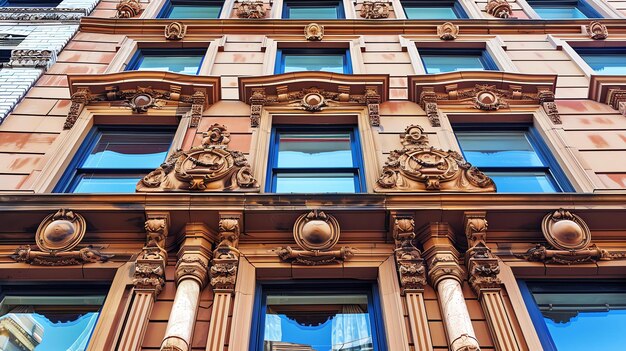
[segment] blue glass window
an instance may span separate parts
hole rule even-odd
[[[518,281],[523,298],[543,347],[544,351],[601,350],[621,349],[626,342],[626,334],[622,331],[626,321],[626,284],[615,282],[590,282],[554,281],[550,282],[536,281]]]
[[[352,193],[359,192],[364,188],[361,177],[362,171],[362,161],[358,136],[354,127],[338,128],[310,127],[295,128],[287,127],[274,127],[270,155],[270,164],[268,168],[268,178],[267,191],[279,193]]]
[[[379,300],[375,286],[344,287],[333,281],[331,289],[319,289],[319,282],[316,286],[302,284],[287,286],[263,286],[257,294],[257,300],[254,313],[255,317],[252,330],[250,351],[273,350],[333,350],[376,351],[386,350]]]
[[[87,347],[98,318],[101,307],[104,301],[104,295],[66,296],[30,296],[34,293],[28,288],[20,287],[19,291],[12,287],[7,290],[3,288],[3,297],[0,303],[0,324],[13,327],[3,328],[2,350],[25,350],[48,351],[67,350],[84,351]],[[54,294],[48,286],[38,292],[45,290],[48,293]],[[57,287],[61,291],[68,291],[67,286]]]
[[[144,176],[159,166],[165,159],[173,138],[174,131],[169,129],[138,129],[128,130],[114,129],[110,130],[95,128],[87,138],[77,156],[54,192],[93,193],[125,193],[134,192],[137,182]]]
[[[302,71],[320,71],[336,73],[351,74],[352,72],[348,50],[339,49],[339,50],[332,49],[324,50],[302,49],[278,49],[277,56],[275,74]]]
[[[450,1],[414,0],[412,1],[402,1],[402,5],[404,9],[406,17],[409,19],[448,19],[469,18],[458,1]]]
[[[499,70],[498,67],[485,49],[472,49],[468,50],[464,49],[419,49],[419,53],[427,73],[431,74],[436,73],[440,73],[471,70]]]
[[[498,192],[559,192],[565,190],[570,190],[570,186],[553,158],[542,143],[535,130],[524,127],[513,129],[509,128],[505,129],[498,128],[478,130],[473,128],[466,129],[460,128],[455,128],[455,133],[465,159],[492,178],[496,184]]]
[[[570,19],[599,18],[603,17],[599,13],[583,0],[567,0],[563,1],[557,0],[528,0],[528,2],[542,19]]]
[[[185,74],[196,75],[199,71],[206,49],[179,49],[175,50],[153,49],[142,49],[137,51],[127,66],[126,70],[135,70],[166,71]]]
[[[598,74],[621,75],[626,74],[626,47],[619,47],[615,48],[575,48],[576,51],[587,64]]]
[[[215,19],[219,18],[223,3],[222,1],[178,0],[169,0],[162,9],[156,18],[185,19]]]
[[[345,16],[342,1],[285,1],[283,5],[283,14],[282,18],[287,19],[301,19],[305,20],[312,19],[343,19]]]

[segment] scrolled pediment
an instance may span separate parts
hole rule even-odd
[[[196,127],[202,114],[203,110],[220,99],[220,77],[193,76],[168,72],[146,71],[129,71],[109,74],[91,75],[69,75],[68,79],[72,103],[63,129],[72,128],[84,106],[97,102],[110,102],[127,108],[136,113],[144,113],[153,108],[162,108],[166,106],[186,107],[191,117],[191,127]]]
[[[251,105],[251,125],[256,128],[259,124],[261,113],[264,106],[281,106],[313,112],[317,112],[327,108],[338,107],[367,106],[371,124],[375,126],[379,126],[379,104],[388,100],[389,75],[349,75],[325,72],[295,72],[269,76],[239,78],[239,92],[240,100]]]

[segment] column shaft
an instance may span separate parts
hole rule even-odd
[[[200,289],[200,285],[195,279],[185,279],[179,283],[166,329],[164,339],[160,350],[185,351],[190,350],[190,344],[196,317],[197,310],[199,302]]]
[[[446,327],[450,348],[452,351],[463,350],[479,350],[475,335],[460,283],[455,279],[442,279],[437,286],[438,296],[444,322]]]

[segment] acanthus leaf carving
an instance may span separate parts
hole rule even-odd
[[[421,126],[409,125],[401,136],[403,150],[393,150],[385,164],[381,175],[377,181],[375,191],[379,192],[398,191],[453,191],[476,192],[496,192],[495,183],[487,176],[462,158],[460,154],[454,151],[444,151],[428,145],[428,140]]]
[[[487,13],[495,17],[502,18],[509,18],[512,13],[512,9],[510,5],[507,0],[488,0],[487,4],[485,9]]]
[[[362,18],[368,19],[372,19],[389,18],[389,3],[385,1],[365,1],[361,4],[361,8],[359,13]]]
[[[223,125],[214,124],[203,135],[202,145],[194,147],[187,151],[178,151],[173,154],[158,168],[147,175],[138,182],[136,190],[140,192],[196,191],[239,191],[252,192],[259,191],[259,187],[253,175],[249,164],[244,154],[238,151],[230,150],[227,145],[230,141],[230,134]]]
[[[237,11],[236,13],[239,18],[254,19],[265,18],[266,14],[264,3],[262,0],[244,0],[239,2],[237,6]]]

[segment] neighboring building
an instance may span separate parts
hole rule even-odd
[[[2,84],[7,114],[0,127],[0,350],[177,350],[238,351],[581,350],[620,349],[626,340],[620,329],[626,319],[626,2],[608,0],[562,1],[297,1],[101,1],[79,24],[94,4],[65,1],[53,9],[0,11],[5,47],[14,48],[0,75],[18,77],[16,85]],[[45,6],[40,4],[8,1],[11,6]]]

